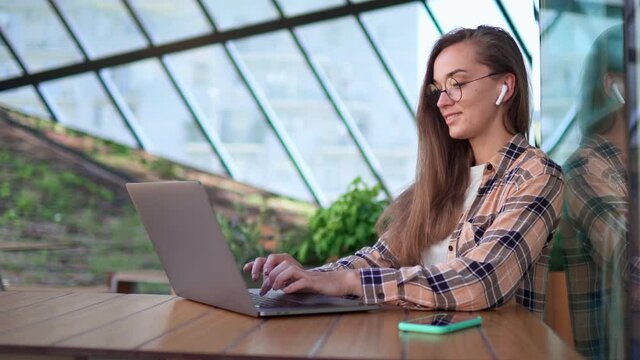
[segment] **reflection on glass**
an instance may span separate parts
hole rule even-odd
[[[579,92],[575,90],[580,87],[581,67],[576,65],[585,58],[594,39],[606,29],[620,21],[614,18],[596,17],[570,12],[564,12],[554,26],[541,37],[541,51],[550,55],[541,57],[541,89],[543,110],[541,114],[543,144],[549,147],[548,141],[553,141],[557,138],[555,134],[564,130],[560,125],[566,117],[574,120],[566,135],[550,154],[559,163],[563,163],[571,153],[575,151],[580,139],[580,131],[575,122],[575,116],[572,116],[572,109],[577,105]],[[550,14],[544,8],[541,17],[543,24],[546,18],[555,17],[557,14]]]
[[[83,40],[88,52],[91,57],[101,57],[146,46],[146,42],[142,36],[121,2],[117,1],[85,0],[59,0],[58,5],[73,25],[79,37]]]
[[[225,30],[276,19],[279,17],[277,11],[273,6],[271,0],[237,0],[233,1],[223,0],[203,0],[208,11],[215,20],[218,30]]]
[[[31,0],[0,2],[0,26],[18,54],[24,62],[28,70],[37,71],[81,61],[81,55],[64,28],[62,24],[53,11],[45,1]]]
[[[136,143],[129,131],[124,124],[123,120],[116,111],[96,79],[95,75],[90,72],[85,74],[44,83],[42,89],[54,103],[60,117],[59,121],[64,125],[104,138],[120,143],[135,147]]]
[[[203,48],[173,55],[169,57],[172,66],[181,82],[194,98],[198,106],[207,117],[208,126],[216,132],[230,154],[238,171],[237,179],[282,194],[311,201],[311,196],[276,137],[259,111],[257,106],[226,56],[221,46]]]
[[[587,357],[610,359],[624,358],[624,329],[626,288],[629,277],[627,265],[627,217],[629,209],[627,159],[629,155],[625,109],[623,50],[622,26],[614,26],[596,38],[585,59],[582,75],[579,101],[576,119],[581,135],[578,147],[563,165],[566,183],[564,212],[559,233],[561,241],[564,246],[565,266],[574,339],[577,350]]]
[[[178,40],[207,33],[212,31],[204,15],[201,10],[193,0],[183,0],[179,1],[167,0],[132,0],[131,5],[135,8],[152,39],[154,43],[164,43]]]
[[[11,77],[20,76],[22,72],[18,65],[3,41],[0,41],[0,79],[11,78]]]
[[[330,202],[346,191],[348,185],[355,177],[360,176],[369,184],[374,184],[371,174],[354,144],[323,93],[288,33],[281,31],[246,39],[236,42],[240,55],[256,79],[295,145],[311,170]]]
[[[410,3],[404,5],[396,6],[374,11],[363,13],[362,18],[382,47],[386,56],[391,63],[414,109],[417,107],[417,101],[423,77],[426,71],[426,64],[428,55],[434,43],[440,36],[435,26],[428,16],[423,4],[417,3]]]
[[[299,34],[313,55],[318,61],[341,98],[382,166],[383,175],[394,194],[399,194],[411,180],[415,172],[417,142],[415,126],[410,113],[404,106],[400,97],[369,44],[353,18],[349,17],[299,28]],[[415,56],[416,47],[409,46],[404,49],[406,57]]]
[[[161,156],[206,170],[219,173],[223,172],[217,157],[205,141],[197,126],[162,70],[160,64],[155,60],[147,60],[110,69],[107,71],[143,130],[152,144],[152,148],[147,150]]]
[[[285,15],[288,16],[293,16],[316,11],[322,10],[333,7],[345,5],[347,1],[343,0],[306,0],[302,1],[298,0],[278,0],[278,2],[282,8]]]
[[[11,109],[15,109],[31,115],[49,119],[52,117],[45,108],[33,87],[28,86],[17,88],[0,92],[0,105],[4,106]]]

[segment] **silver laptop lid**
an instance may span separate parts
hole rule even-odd
[[[179,296],[211,305],[254,316],[258,313],[250,297],[246,286],[232,254],[227,245],[208,199],[206,192],[199,182],[191,181],[168,181],[170,182],[128,183],[126,187],[164,268],[173,289]]]

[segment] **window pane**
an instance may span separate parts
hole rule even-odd
[[[147,150],[161,156],[206,170],[221,173],[222,169],[216,156],[204,139],[197,126],[178,96],[175,92],[157,60],[148,60],[113,68],[108,70],[109,74],[145,133],[152,144],[152,148]]]
[[[42,84],[42,90],[46,92],[47,98],[54,102],[62,124],[88,133],[93,135],[131,146],[136,148],[136,144],[128,129],[124,124],[124,120],[120,117],[93,73],[87,73],[80,75],[56,80]]]
[[[4,79],[22,75],[22,72],[20,68],[3,41],[0,41],[0,79]]]
[[[29,71],[37,71],[81,61],[82,57],[61,23],[45,0],[24,0],[22,1],[8,1],[0,2],[0,26]]]
[[[32,86],[26,86],[15,89],[0,92],[0,104],[11,109],[14,109],[32,115],[44,118],[51,119],[51,117]]]
[[[345,192],[347,186],[355,177],[360,176],[370,184],[374,183],[370,172],[348,134],[344,125],[340,122],[287,32],[281,31],[237,41],[238,50],[277,114],[283,125],[329,199],[333,200],[339,195]]]
[[[534,1],[520,0],[522,1],[503,1],[502,3],[506,9],[509,16],[512,20],[524,42],[527,44],[527,48],[531,51],[539,42],[539,28],[534,16]]]
[[[224,30],[276,19],[279,17],[277,12],[273,6],[270,0],[237,0],[233,1],[223,0],[205,0],[204,3],[209,12],[216,21],[216,24],[219,30]]]
[[[508,25],[501,13],[494,0],[457,0],[454,7],[450,0],[430,0],[428,4],[444,32],[447,32],[455,28],[462,27],[472,28],[486,24],[501,27],[510,32]],[[464,12],[459,10],[464,8]]]
[[[87,0],[58,0],[61,9],[74,25],[78,36],[83,40],[89,54],[93,57],[101,57],[138,48],[146,47],[146,42],[121,2],[117,1]]]
[[[172,67],[180,80],[194,97],[198,105],[207,116],[208,124],[218,135],[231,155],[238,171],[237,179],[279,193],[306,200],[312,200],[311,196],[277,138],[258,109],[256,104],[234,69],[221,46],[211,46],[170,56]]]
[[[134,0],[130,3],[137,9],[142,21],[150,35],[154,43],[160,43],[169,42],[210,32],[211,29],[202,12],[195,2],[190,0],[175,1],[171,0]]]
[[[333,7],[339,6],[346,5],[346,0],[303,0],[305,1],[297,0],[278,0],[278,2],[282,8],[285,15],[288,16],[293,16],[316,11],[322,10]]]
[[[374,152],[382,167],[383,175],[394,193],[399,193],[412,180],[415,170],[417,139],[415,126],[410,113],[403,104],[399,95],[358,25],[352,17],[348,17],[307,26],[299,29],[299,33],[323,69],[333,86],[342,98],[355,122]],[[404,54],[408,56],[415,55],[416,47],[404,48]]]
[[[423,4],[415,3],[405,4],[362,14],[362,19],[369,27],[375,37],[383,48],[385,55],[389,59],[415,110],[426,67],[427,59],[433,45],[440,35],[433,23],[428,16]]]

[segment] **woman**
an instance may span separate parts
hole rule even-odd
[[[429,309],[477,310],[500,306],[513,298],[532,311],[543,312],[550,239],[557,226],[562,202],[563,183],[561,169],[540,151],[528,145],[526,138],[530,120],[528,79],[522,56],[512,37],[502,29],[482,25],[476,29],[459,29],[445,35],[435,45],[430,55],[418,110],[419,157],[415,182],[386,209],[377,224],[380,240],[372,247],[365,247],[355,254],[313,270],[306,270],[288,254],[277,254],[248,263],[244,268],[256,280],[263,274],[262,292],[281,289],[286,293],[306,291],[338,296],[349,295],[360,296],[365,303],[389,302]]]

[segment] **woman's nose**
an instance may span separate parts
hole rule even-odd
[[[445,91],[442,91],[439,96],[438,98],[437,105],[439,108],[451,105],[454,103],[453,101],[448,95]]]

